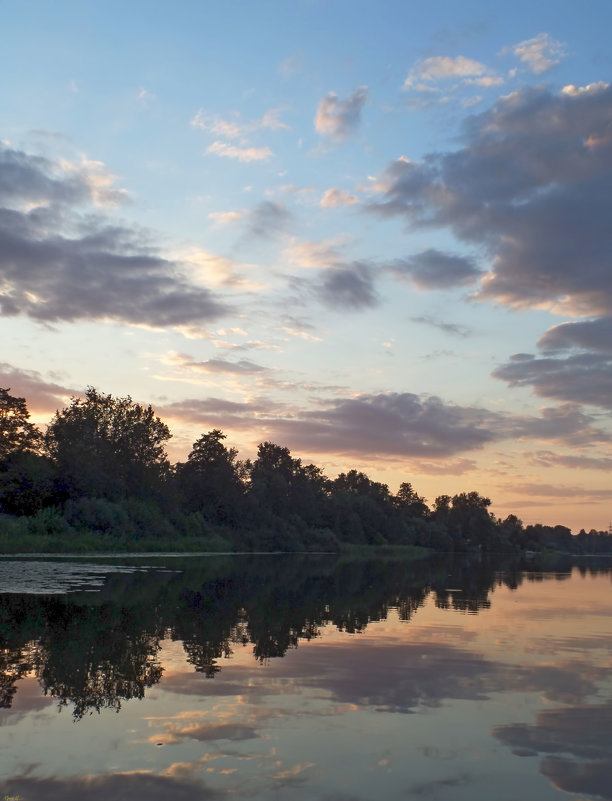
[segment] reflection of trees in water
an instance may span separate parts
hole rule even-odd
[[[6,641],[33,636],[34,638],[5,652],[0,683],[2,690],[2,706],[11,707],[16,682],[32,671],[39,680],[43,694],[57,699],[62,706],[72,702],[74,716],[79,719],[87,712],[109,708],[120,709],[122,700],[144,697],[145,689],[159,682],[163,671],[158,659],[161,630],[146,630],[142,624],[142,616],[135,610],[130,610],[107,603],[100,606],[78,605],[61,598],[42,598],[34,596],[4,596],[2,605],[3,635],[6,631],[7,620],[12,618],[13,630],[2,638]]]
[[[33,667],[34,661],[32,648],[27,645],[23,647],[7,648],[0,648],[0,708],[10,708],[12,704],[13,698],[17,690],[16,683],[30,673]]]
[[[122,574],[110,576],[102,593],[53,597],[7,595],[0,597],[0,706],[10,707],[19,680],[32,672],[39,678],[43,693],[57,699],[61,705],[72,704],[75,718],[106,708],[119,710],[123,700],[143,697],[146,689],[159,682],[163,671],[159,661],[160,642],[165,636],[182,642],[189,664],[211,679],[220,671],[219,660],[231,655],[234,646],[252,644],[254,657],[261,661],[282,656],[301,641],[318,637],[323,626],[330,624],[347,633],[363,632],[370,622],[385,619],[392,608],[407,622],[432,594],[438,607],[475,613],[490,605],[489,596],[496,586],[518,587],[523,580],[539,581],[543,575],[534,570],[526,574],[516,567],[501,572],[485,560],[455,561],[449,556],[413,562],[379,560],[344,562],[329,558],[275,556],[185,561],[179,565],[184,571],[170,574]],[[547,574],[564,580],[568,573]]]
[[[74,704],[73,714],[78,719],[88,712],[99,711],[104,708],[119,710],[123,700],[144,697],[145,689],[159,682],[163,671],[158,659],[159,637],[142,632],[136,634],[127,631],[113,630],[100,631],[97,625],[90,626],[86,624],[73,629],[70,634],[77,636],[64,642],[48,641],[40,652],[43,659],[37,671],[44,693],[58,700],[61,705]]]

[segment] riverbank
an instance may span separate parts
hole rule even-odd
[[[18,554],[72,555],[141,554],[183,553],[188,554],[217,553],[221,554],[250,552],[269,553],[283,552],[300,553],[334,553],[350,559],[378,556],[401,559],[412,558],[422,558],[433,553],[432,549],[416,545],[360,545],[332,540],[328,542],[319,535],[307,541],[306,547],[297,547],[294,538],[287,538],[284,548],[281,538],[259,537],[255,531],[234,531],[230,533],[212,528],[205,536],[141,536],[137,538],[88,530],[65,530],[61,532],[36,533],[26,530],[19,530],[15,524],[18,520],[0,514],[0,557]]]

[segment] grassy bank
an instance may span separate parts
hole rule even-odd
[[[412,545],[359,545],[348,543],[341,543],[339,554],[343,560],[347,561],[354,560],[358,560],[362,558],[383,557],[387,559],[417,559],[424,558],[433,554],[434,550],[422,546]]]

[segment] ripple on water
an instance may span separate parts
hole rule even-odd
[[[0,593],[38,594],[49,595],[63,594],[76,591],[87,591],[96,592],[103,586],[107,576],[112,573],[131,573],[143,570],[143,567],[116,565],[101,565],[89,563],[60,562],[37,560],[0,560]]]

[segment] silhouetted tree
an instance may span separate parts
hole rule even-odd
[[[151,406],[145,407],[133,401],[130,397],[118,398],[100,393],[94,387],[88,387],[84,399],[74,398],[69,407],[56,413],[48,428],[45,438],[46,449],[58,467],[62,489],[69,497],[83,495],[101,496],[113,499],[151,494],[168,471],[169,466],[164,447],[171,436],[169,429],[155,414]]]
[[[333,526],[340,539],[359,544],[383,544],[388,541],[394,521],[392,500],[388,485],[373,481],[364,473],[356,470],[352,470],[347,473],[342,473],[332,482],[331,489],[332,510],[334,515]]]
[[[494,528],[494,521],[489,513],[488,508],[491,503],[490,499],[480,495],[478,492],[473,491],[468,493],[461,493],[453,496],[447,524],[450,533],[457,544],[462,542],[472,548],[479,548],[490,549],[492,542],[491,538]]]
[[[10,395],[10,389],[0,389],[0,511],[18,515],[31,515],[54,500],[53,485],[54,472],[51,462],[40,454],[42,435],[38,428],[28,420],[30,416],[25,399]]]
[[[427,518],[429,515],[429,509],[427,506],[425,498],[421,496],[420,497],[409,482],[403,482],[400,486],[393,500],[396,507],[411,517],[422,518]]]
[[[279,517],[287,517],[291,509],[292,487],[296,473],[301,468],[301,462],[292,458],[288,448],[267,441],[259,444],[257,458],[253,463],[250,475],[250,495],[257,505],[260,511],[266,510]]]
[[[242,506],[244,487],[240,479],[240,464],[237,460],[238,451],[234,448],[227,448],[223,442],[227,437],[220,429],[214,429],[203,435],[194,443],[186,463],[178,465],[176,472],[189,511],[201,511],[207,520],[219,523],[236,523]]]
[[[57,500],[55,484],[56,474],[53,463],[49,458],[30,451],[13,451],[0,466],[0,511],[16,515],[32,515],[44,507],[54,504]]]
[[[9,455],[17,451],[22,452],[38,452],[42,442],[42,435],[36,426],[29,421],[30,414],[27,407],[25,398],[17,397],[10,395],[10,389],[0,388],[0,463],[6,459]]]

